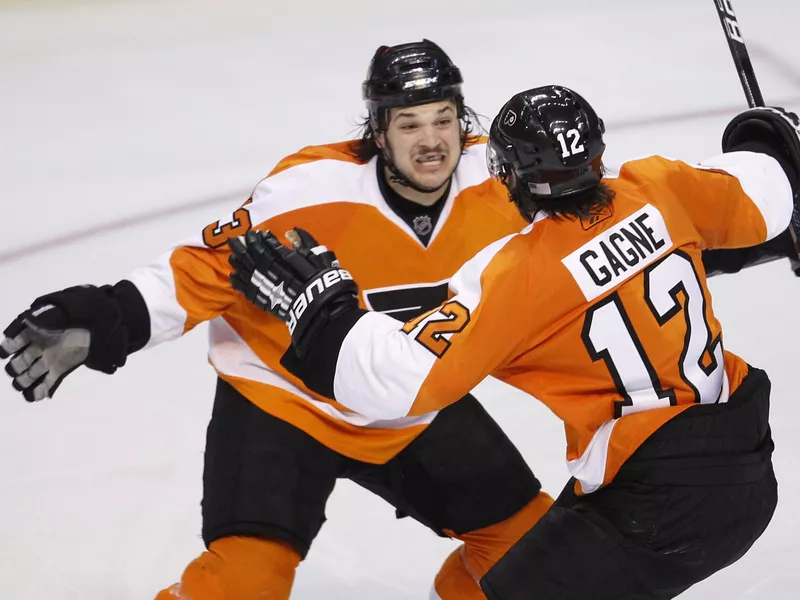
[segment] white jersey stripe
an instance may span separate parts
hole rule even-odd
[[[187,311],[177,302],[175,279],[170,263],[171,251],[162,255],[157,259],[149,264],[136,270],[126,278],[133,283],[141,294],[146,304],[150,319],[151,334],[146,349],[164,342],[176,339],[183,335],[187,318]]]
[[[221,316],[209,322],[209,361],[220,374],[251,380],[285,390],[309,403],[316,408],[337,420],[359,427],[390,429],[402,429],[419,425],[426,425],[433,421],[438,412],[432,412],[421,416],[392,420],[373,419],[360,414],[342,412],[328,402],[319,401],[272,370],[260,359],[237,333]]]
[[[766,154],[749,152],[733,152],[722,154],[703,161],[693,167],[705,170],[721,170],[737,178],[743,190],[760,211],[766,224],[768,241],[786,230],[790,222],[793,206],[793,193],[787,177],[782,168],[776,160]],[[742,155],[748,155],[748,160],[743,160]]]

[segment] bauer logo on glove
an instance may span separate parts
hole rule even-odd
[[[325,291],[332,288],[345,281],[352,281],[352,277],[348,271],[344,269],[339,269],[326,272],[308,284],[303,293],[297,296],[290,310],[288,320],[286,321],[290,334],[293,334],[297,326],[299,320],[315,299],[321,297]]]
[[[296,353],[301,357],[307,351],[309,342],[324,325],[348,310],[358,308],[358,287],[349,272],[341,268],[335,254],[319,243],[306,231],[296,228],[285,234],[293,248],[285,247],[270,231],[250,231],[244,236],[231,239],[228,243],[232,253],[229,261],[234,270],[230,277],[231,285],[257,307],[278,317],[287,324]]]

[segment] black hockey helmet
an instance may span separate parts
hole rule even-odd
[[[443,50],[436,44],[424,38],[421,42],[415,42],[392,46],[382,46],[377,49],[369,65],[366,78],[362,86],[362,94],[368,108],[372,127],[376,132],[385,130],[387,124],[386,113],[388,109],[403,106],[410,106],[451,99],[455,100],[459,119],[463,114],[463,96],[461,90],[463,80],[459,70]]]
[[[492,176],[505,184],[524,216],[536,210],[536,198],[553,200],[589,189],[599,183],[602,175],[602,157],[605,147],[603,140],[604,124],[586,100],[570,89],[560,86],[544,86],[518,93],[505,104],[491,125],[487,147],[487,165]]]

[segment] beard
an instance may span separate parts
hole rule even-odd
[[[412,175],[405,172],[398,167],[393,159],[391,148],[388,148],[383,151],[385,165],[387,166],[391,174],[389,178],[391,182],[401,185],[422,193],[433,193],[440,190],[449,184],[457,168],[460,161],[461,154],[459,151],[459,160],[454,164],[440,184],[432,186],[422,184]],[[449,157],[449,155],[444,156]]]

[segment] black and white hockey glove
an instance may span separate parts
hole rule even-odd
[[[800,120],[796,114],[779,107],[756,107],[743,112],[733,118],[723,133],[722,146],[724,152],[735,150],[747,150],[749,145],[755,151],[768,153],[779,161],[786,172],[796,196],[800,188]]]
[[[786,173],[794,193],[794,209],[787,238],[792,238],[782,245],[787,248],[786,253],[789,257],[796,275],[800,276],[800,120],[796,114],[779,107],[756,107],[740,113],[730,122],[723,133],[722,148],[724,152],[740,150],[766,153],[778,161]]]
[[[285,234],[292,244],[292,250],[285,246],[269,231],[251,231],[242,237],[232,238],[228,243],[232,251],[229,261],[234,270],[230,277],[231,285],[259,308],[275,315],[287,324],[295,352],[299,358],[305,355],[314,336],[329,322],[346,312],[358,307],[358,287],[349,272],[341,268],[334,253],[318,243],[308,232],[296,227]]]
[[[76,286],[38,298],[5,329],[4,338],[0,344],[0,359],[11,358],[4,369],[13,377],[13,387],[22,393],[26,401],[33,402],[52,396],[64,378],[80,365],[109,374],[125,364],[128,353],[128,330],[122,323],[120,304],[112,297],[112,287]]]

